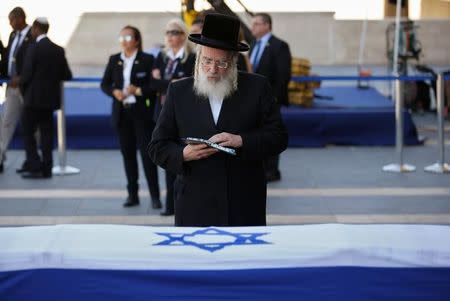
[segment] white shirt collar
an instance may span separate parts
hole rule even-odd
[[[273,33],[269,32],[267,33],[258,40],[262,41],[260,42],[265,45],[268,41],[271,38],[272,34]]]
[[[46,34],[42,34],[40,35],[36,38],[36,42],[38,42],[47,37],[47,35]]]
[[[214,96],[210,96],[209,99],[209,101],[213,117],[214,121],[215,124],[217,125],[221,109],[223,102],[223,98],[221,98]]]
[[[138,53],[137,49],[130,57],[126,57],[124,52],[121,52],[120,56],[123,61],[134,61],[137,55],[137,51]]]
[[[31,28],[31,26],[27,25],[24,29],[20,31],[21,39],[22,39],[26,36],[28,32]]]
[[[170,59],[175,60],[179,58],[181,59],[184,55],[184,47],[182,47],[175,55],[172,49],[170,49],[167,51],[167,55]]]

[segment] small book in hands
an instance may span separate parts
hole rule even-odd
[[[236,155],[236,150],[234,149],[222,146],[216,143],[211,142],[211,141],[200,138],[186,137],[188,138],[182,138],[182,141],[187,144],[205,144],[220,151],[224,152],[231,155]]]

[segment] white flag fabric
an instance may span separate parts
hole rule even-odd
[[[252,300],[355,300],[379,300],[389,296],[394,300],[450,300],[450,227],[431,225],[357,225],[325,224],[295,226],[182,228],[114,225],[66,225],[10,228],[0,228],[0,300],[167,300],[231,300],[235,299]]]

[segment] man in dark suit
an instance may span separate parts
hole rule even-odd
[[[23,108],[23,97],[18,86],[20,79],[24,58],[27,49],[32,40],[30,26],[27,25],[25,11],[20,7],[15,7],[9,14],[9,18],[10,24],[13,30],[10,35],[7,48],[5,49],[0,67],[1,75],[9,79],[6,92],[6,100],[3,106],[2,114],[0,118],[0,172],[3,172],[3,164],[8,147],[16,128],[18,122],[21,116]],[[22,171],[22,168],[17,171]]]
[[[52,154],[54,130],[53,127],[53,112],[61,107],[62,83],[65,80],[70,80],[72,77],[65,55],[64,49],[52,42],[47,36],[49,25],[46,18],[39,18],[34,21],[31,31],[36,43],[31,44],[26,54],[20,85],[24,98],[24,106],[22,122],[24,130],[24,141],[26,153],[26,160],[29,165],[28,171],[22,173],[22,178],[50,178],[52,174],[53,159]],[[34,133],[38,127],[40,129],[42,160],[37,151],[36,141]]]
[[[0,41],[0,66],[2,66],[2,62],[4,59],[4,53],[5,49],[3,44],[1,40]],[[3,77],[2,71],[0,68],[0,78]]]
[[[272,34],[272,20],[269,14],[263,13],[253,15],[251,29],[252,33],[256,40],[251,50],[250,60],[254,72],[265,76],[268,80],[272,88],[274,94],[279,105],[288,106],[288,85],[291,75],[291,56],[288,44]],[[281,174],[279,170],[279,155],[266,159],[266,177],[268,182],[273,181],[281,180]]]
[[[248,50],[248,45],[239,42],[240,21],[233,17],[216,14],[210,14],[205,17],[204,27],[201,34],[191,34],[188,39],[200,45],[196,58],[194,76],[171,83],[168,89],[166,101],[156,125],[149,148],[149,153],[154,162],[177,175],[174,187],[175,211],[175,225],[182,226],[261,226],[266,224],[266,183],[263,164],[265,158],[278,154],[287,147],[288,137],[268,82],[263,76],[237,71],[238,52]],[[236,150],[235,156],[222,152],[205,144],[184,144],[181,139],[187,137],[202,138]]]

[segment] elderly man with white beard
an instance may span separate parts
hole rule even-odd
[[[238,41],[240,22],[237,18],[216,14],[206,15],[204,26],[201,34],[191,34],[188,39],[198,44],[196,63],[193,77],[173,82],[169,87],[165,103],[156,125],[149,148],[149,155],[156,164],[177,174],[174,191],[175,207],[175,226],[266,226],[266,184],[264,166],[264,160],[269,156],[277,155],[287,148],[288,136],[267,80],[260,75],[238,72],[236,66],[238,51],[248,51],[248,46]],[[205,143],[199,144],[186,144],[184,138],[188,137],[201,138],[224,147],[235,149],[235,155],[223,152]]]

